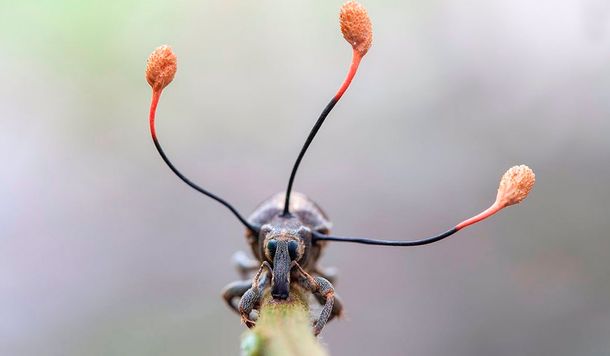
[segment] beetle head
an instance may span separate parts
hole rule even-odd
[[[306,226],[291,223],[287,224],[272,224],[265,225],[261,228],[260,245],[263,258],[272,264],[273,269],[272,276],[272,287],[271,291],[273,299],[287,299],[289,295],[290,285],[290,273],[294,262],[304,263],[306,261],[311,244],[311,232]]]

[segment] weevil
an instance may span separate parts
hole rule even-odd
[[[159,47],[149,56],[146,69],[146,79],[153,89],[149,117],[150,132],[156,149],[167,166],[182,180],[194,189],[227,207],[246,228],[246,237],[255,260],[248,259],[242,252],[234,257],[243,279],[228,285],[223,292],[223,296],[228,305],[239,314],[245,325],[252,328],[264,293],[269,290],[272,298],[279,302],[290,298],[291,285],[295,284],[312,293],[323,307],[313,326],[313,334],[318,335],[329,320],[342,314],[343,306],[333,287],[336,276],[331,270],[319,267],[318,261],[328,241],[348,242],[372,245],[395,246],[417,246],[437,242],[496,213],[504,208],[523,201],[534,185],[535,176],[532,170],[524,165],[512,167],[502,176],[495,201],[489,208],[440,234],[422,239],[409,241],[330,236],[331,223],[327,216],[316,203],[303,194],[291,192],[298,168],[304,155],[324,121],[347,89],[355,75],[361,61],[372,45],[372,26],[366,10],[363,6],[354,1],[350,1],[342,6],[340,14],[340,25],[344,37],[352,47],[352,62],[346,78],[334,96],[323,110],[308,136],[293,166],[286,191],[277,194],[265,201],[246,219],[227,201],[194,183],[181,173],[167,157],[158,140],[155,127],[156,108],[163,89],[173,80],[177,66],[176,56],[168,45]],[[254,277],[248,280],[248,274],[254,272]]]

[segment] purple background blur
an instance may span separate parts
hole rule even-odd
[[[242,226],[224,208],[184,186],[161,161],[150,140],[147,119],[150,91],[143,74],[147,56],[158,44],[171,43],[180,60],[176,79],[165,92],[158,111],[158,133],[170,158],[191,178],[226,198],[247,215],[260,201],[285,187],[291,165],[311,126],[345,76],[352,52],[338,31],[338,1],[80,1],[3,1],[0,9],[0,356],[236,355],[244,328],[219,298],[222,286],[238,278],[229,259],[234,251],[246,249]],[[535,170],[538,182],[529,200],[443,242],[420,248],[390,248],[332,243],[321,262],[342,271],[336,287],[346,306],[346,319],[329,324],[322,337],[333,355],[604,355],[610,352],[610,3],[606,0],[496,0],[366,1],[374,26],[374,43],[350,89],[336,107],[305,158],[294,186],[320,203],[334,221],[336,234],[409,239],[440,232],[492,203],[500,175],[511,165],[525,163]]]

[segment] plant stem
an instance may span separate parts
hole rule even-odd
[[[243,355],[252,356],[287,356],[291,355],[308,356],[324,356],[328,354],[313,335],[309,312],[309,305],[306,295],[300,287],[292,286],[289,298],[285,301],[274,301],[268,291],[263,298],[261,306],[261,312],[255,327],[243,336],[241,346]]]

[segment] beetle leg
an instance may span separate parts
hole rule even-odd
[[[334,319],[336,317],[342,318],[341,317],[343,313],[343,305],[342,300],[339,295],[335,293],[334,296],[334,301],[332,310],[329,318],[327,321],[327,323]],[[323,298],[323,296],[318,295],[314,295],[319,303],[323,306],[324,306],[326,302],[325,298]]]
[[[259,267],[259,262],[253,259],[249,258],[245,252],[241,251],[238,251],[233,254],[232,258],[232,262],[233,262],[240,276],[243,280],[247,279],[250,273],[256,271]]]
[[[263,291],[268,279],[266,274],[261,280],[262,271],[266,268],[271,272],[272,270],[268,262],[264,261],[261,265],[252,282],[252,286],[244,293],[239,303],[238,309],[243,323],[251,329],[256,323],[250,318],[250,315],[253,310],[258,310],[263,295]]]
[[[246,292],[246,291],[252,287],[252,281],[248,280],[239,280],[241,281],[236,281],[229,284],[223,289],[222,296],[225,301],[229,307],[239,314],[238,305],[235,304],[235,298],[241,298]]]
[[[338,271],[337,268],[333,267],[322,267],[318,265],[314,269],[314,273],[326,279],[332,284],[336,284],[338,275]]]
[[[330,318],[332,313],[335,300],[335,295],[334,288],[328,280],[322,277],[313,277],[301,268],[301,266],[295,262],[294,263],[302,275],[303,278],[299,278],[299,283],[307,290],[311,291],[319,300],[323,301],[323,307],[317,320],[313,326],[313,332],[316,337],[319,334]]]

